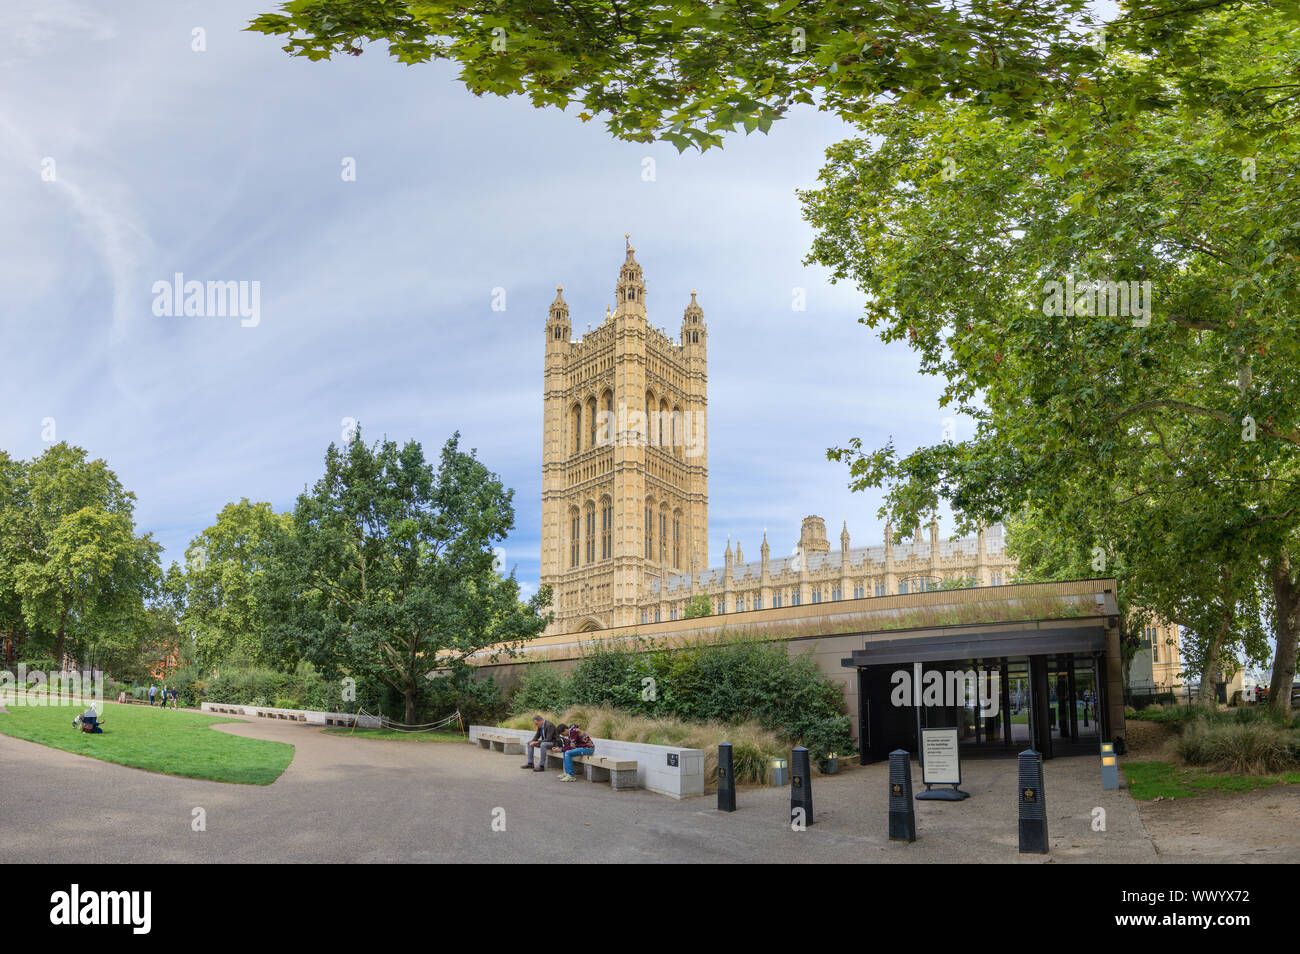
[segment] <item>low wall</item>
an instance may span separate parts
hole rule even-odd
[[[237,710],[239,714],[255,718],[259,717],[280,719],[282,713],[286,717],[292,717],[294,721],[304,721],[309,724],[326,725],[326,717],[335,718],[350,714],[344,713],[277,708],[273,707],[203,702],[200,710],[217,716],[224,713],[214,711],[218,707],[225,710]],[[365,728],[381,728],[381,723],[377,716],[363,714],[356,716],[357,726]]]
[[[639,786],[649,791],[679,799],[704,795],[704,754],[703,750],[629,742],[592,737],[597,755],[618,759],[636,760]],[[477,743],[479,731],[516,737],[525,744],[534,736],[534,730],[518,730],[488,726],[472,725],[467,728],[470,741]]]

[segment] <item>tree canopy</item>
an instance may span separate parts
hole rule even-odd
[[[475,94],[524,95],[537,107],[578,105],[583,122],[603,114],[612,136],[633,141],[668,140],[680,149],[717,147],[730,130],[766,131],[795,104],[810,104],[856,122],[874,102],[915,103],[965,99],[992,117],[1032,118],[1059,93],[1095,72],[1111,51],[1137,54],[1109,108],[1119,116],[1162,107],[1176,89],[1194,106],[1248,116],[1300,92],[1284,42],[1295,25],[1300,5],[1291,0],[1130,0],[1109,23],[1096,19],[1085,0],[1036,0],[947,4],[924,0],[879,0],[863,3],[817,0],[563,0],[291,0],[251,21],[250,30],[286,38],[285,51],[314,60],[363,53],[369,43],[382,43],[391,57],[408,65],[443,59],[458,64],[460,81]],[[1220,70],[1220,52],[1247,41],[1258,52],[1247,71]]]
[[[288,533],[278,537],[266,584],[267,644],[272,655],[288,662],[306,658],[327,674],[381,680],[405,697],[405,720],[412,724],[425,677],[437,670],[458,670],[469,656],[499,644],[508,655],[524,641],[539,635],[549,621],[550,588],[543,588],[524,604],[513,571],[506,577],[496,572],[494,547],[513,526],[512,492],[472,454],[460,451],[458,434],[444,445],[436,471],[413,440],[401,446],[387,439],[367,446],[358,430],[348,445],[328,447],[323,476],[296,501]]]

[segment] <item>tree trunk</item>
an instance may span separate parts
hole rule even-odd
[[[1220,671],[1220,663],[1221,649],[1229,631],[1234,617],[1234,612],[1228,594],[1231,588],[1225,584],[1224,589],[1224,602],[1222,620],[1217,632],[1213,634],[1210,644],[1207,648],[1203,662],[1200,685],[1197,696],[1197,705],[1212,706],[1216,703],[1216,689]]]
[[[1297,654],[1297,637],[1300,632],[1300,586],[1294,578],[1288,552],[1283,550],[1273,564],[1272,580],[1276,607],[1276,626],[1275,630],[1276,650],[1268,698],[1268,703],[1272,710],[1285,716],[1291,712],[1291,690],[1296,670]]]
[[[405,705],[404,723],[409,726],[416,724],[416,712],[417,690],[416,686],[408,683],[404,691]]]

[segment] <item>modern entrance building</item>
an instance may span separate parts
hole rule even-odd
[[[1095,595],[1096,615],[1015,620],[887,630],[862,634],[863,645],[841,664],[856,671],[860,760],[864,763],[885,759],[895,749],[917,752],[921,728],[957,728],[959,745],[971,751],[1011,754],[1032,747],[1048,759],[1086,745],[1091,752],[1099,741],[1123,740],[1124,722],[1118,610],[1112,585],[1107,580]]]

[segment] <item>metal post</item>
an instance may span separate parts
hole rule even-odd
[[[800,822],[806,826],[811,826],[814,822],[810,758],[809,749],[799,745],[792,750],[791,759],[791,788],[790,815],[792,824]]]
[[[1119,784],[1117,758],[1113,743],[1104,742],[1100,744],[1103,782],[1103,789],[1119,789]]]
[[[1019,780],[1018,799],[1019,853],[1048,853],[1048,838],[1043,781],[1042,759],[1040,753],[1031,748],[1018,755]]]
[[[889,753],[889,803],[888,822],[889,840],[912,842],[916,841],[915,814],[912,793],[909,753],[900,749]]]
[[[718,748],[718,781],[717,794],[719,811],[728,812],[736,812],[736,799],[735,782],[733,768],[733,748],[730,742],[721,742]]]

